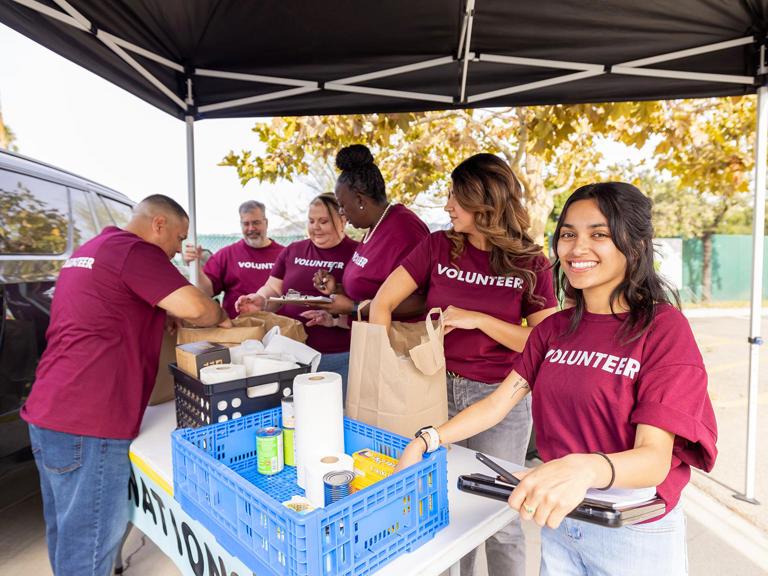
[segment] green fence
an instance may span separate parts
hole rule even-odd
[[[752,255],[752,238],[747,235],[714,235],[712,239],[712,301],[744,301],[750,298]],[[702,261],[702,241],[698,239],[683,240],[683,287],[680,294],[684,301],[699,301],[701,297]],[[199,234],[198,243],[214,253],[225,246],[236,242],[243,237],[239,234]],[[768,298],[768,241],[764,243],[766,254],[764,261],[763,282],[763,298]],[[307,236],[270,236],[274,241],[286,245]]]
[[[744,301],[750,299],[752,266],[752,237],[747,235],[714,235],[712,239],[711,288],[712,301]],[[698,239],[689,239],[683,241],[683,289],[681,295],[685,301],[699,301],[701,297],[702,265],[702,241]],[[763,266],[763,299],[768,298],[768,251],[765,251]],[[768,244],[764,237],[764,251],[768,249]]]

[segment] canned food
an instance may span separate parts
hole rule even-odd
[[[325,505],[327,506],[347,496],[351,493],[351,484],[355,477],[354,472],[344,470],[332,471],[327,473],[323,476]]]
[[[292,395],[282,398],[281,403],[282,424],[284,428],[295,428],[295,417],[294,398]]]
[[[284,448],[284,463],[288,466],[295,466],[295,437],[294,430],[290,428],[283,428]]]
[[[277,427],[267,427],[256,430],[257,470],[260,474],[269,475],[273,475],[283,471],[284,465],[283,432],[281,428]]]

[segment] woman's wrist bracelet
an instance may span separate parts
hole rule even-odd
[[[606,486],[596,489],[601,490],[606,490],[610,489],[613,485],[615,480],[616,474],[615,468],[613,463],[611,459],[604,453],[599,451],[596,451],[592,453],[603,457],[608,463],[610,467],[611,471],[611,477],[609,482]]]

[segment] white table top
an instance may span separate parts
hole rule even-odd
[[[376,576],[438,575],[448,569],[462,557],[516,517],[516,513],[504,503],[462,492],[456,488],[458,476],[475,472],[489,472],[475,459],[473,451],[453,445],[448,452],[448,491],[450,522],[448,526],[436,534],[435,538],[411,553],[402,555],[378,571]],[[171,486],[173,482],[170,434],[176,427],[174,404],[171,402],[148,408],[143,421],[140,434],[131,444],[131,452],[142,459],[161,479]],[[521,467],[499,459],[500,464],[512,472]]]

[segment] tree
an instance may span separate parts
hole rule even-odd
[[[469,155],[482,151],[500,154],[510,163],[524,184],[526,205],[531,216],[533,236],[540,242],[551,214],[556,217],[567,194],[583,183],[610,178],[631,181],[641,180],[645,170],[654,172],[654,182],[673,182],[649,193],[657,196],[657,228],[662,220],[668,234],[701,237],[704,245],[703,268],[703,295],[706,300],[711,292],[711,236],[721,230],[735,211],[744,211],[748,200],[753,158],[755,97],[747,96],[734,98],[576,105],[553,105],[523,108],[295,118],[278,118],[252,128],[266,151],[258,156],[247,150],[239,154],[230,152],[220,164],[237,168],[242,184],[253,178],[264,181],[301,178],[326,192],[336,177],[331,163],[338,148],[360,142],[371,147],[387,183],[391,198],[410,203],[428,193],[439,201],[446,193],[450,170]],[[624,165],[609,171],[600,167],[601,156],[595,145],[600,135],[640,148],[650,141],[654,146],[650,167]]]
[[[5,124],[3,119],[1,106],[0,109],[0,149],[4,149],[14,151],[18,150],[14,143],[16,138],[13,132],[10,127]]]
[[[658,141],[654,149],[655,166],[656,170],[670,174],[677,183],[678,205],[685,205],[685,217],[680,218],[681,235],[701,237],[702,241],[702,300],[707,303],[711,298],[712,236],[721,231],[733,209],[743,209],[748,205],[751,192],[751,176],[754,166],[755,96],[673,101],[663,102],[646,121],[648,129]]]
[[[0,254],[25,253],[23,254],[60,254],[65,251],[67,244],[67,216],[56,209],[48,206],[23,186],[8,190],[0,190]],[[79,236],[75,235],[75,243],[79,243]]]
[[[252,129],[265,148],[265,153],[257,156],[251,151],[231,152],[222,160],[222,165],[235,167],[243,184],[254,178],[269,182],[285,179],[301,178],[322,185],[324,192],[335,178],[335,171],[329,168],[337,151],[345,145],[363,143],[371,148],[384,175],[390,197],[411,204],[418,195],[431,193],[439,199],[445,196],[451,171],[462,159],[481,151],[500,154],[508,161],[522,181],[525,191],[525,202],[531,217],[533,237],[541,242],[547,220],[558,194],[594,178],[601,156],[595,147],[596,136],[624,131],[628,140],[644,143],[646,135],[636,122],[657,113],[658,102],[637,103],[589,104],[568,106],[554,105],[525,108],[336,116],[318,116],[299,118],[275,118],[271,122],[258,124]]]

